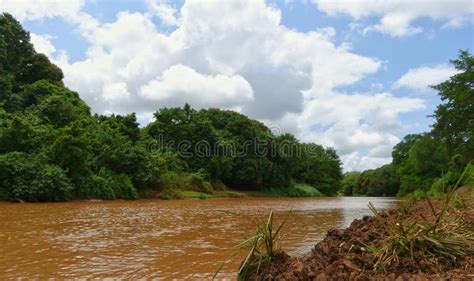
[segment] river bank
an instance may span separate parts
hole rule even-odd
[[[376,278],[399,280],[415,279],[419,280],[446,279],[469,279],[474,278],[474,205],[472,188],[465,188],[459,191],[459,196],[446,211],[437,231],[438,236],[428,237],[424,236],[423,228],[437,223],[438,217],[433,214],[433,209],[438,215],[444,206],[440,200],[422,201],[380,213],[378,217],[366,216],[361,219],[355,219],[347,229],[330,229],[323,240],[315,245],[311,252],[301,256],[291,256],[281,251],[274,255],[270,263],[264,266],[259,273],[252,276],[251,280],[326,280],[330,279],[349,280],[365,280]],[[412,249],[411,257],[403,254],[398,245],[403,245]],[[396,238],[392,226],[396,226],[395,232],[400,231]],[[463,245],[460,241],[467,242]],[[383,261],[385,266],[380,266]],[[458,237],[459,232],[463,234]]]
[[[208,188],[179,189],[173,188],[166,188],[166,187],[159,191],[149,191],[140,194],[139,198],[155,198],[167,200],[180,199],[200,199],[223,198],[263,197],[325,197],[327,196],[313,186],[302,184],[293,183],[290,187],[282,188],[250,188],[246,189],[238,188],[230,188],[222,184],[216,185],[212,185]]]

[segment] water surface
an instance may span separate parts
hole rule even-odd
[[[144,278],[177,279],[210,278],[222,262],[230,261],[236,245],[255,228],[246,216],[235,216],[222,211],[228,211],[251,216],[267,215],[270,210],[274,210],[278,221],[282,219],[288,210],[292,210],[290,218],[284,229],[283,249],[295,254],[307,252],[320,240],[330,228],[348,226],[352,220],[371,213],[366,205],[371,202],[379,209],[391,208],[397,201],[390,198],[377,198],[353,197],[349,198],[257,198],[167,201],[154,200],[21,204],[0,203],[0,275],[1,279],[22,277],[43,279],[48,277],[69,278],[83,277],[96,278]],[[239,258],[222,270],[220,277],[235,278],[235,271],[240,262]]]

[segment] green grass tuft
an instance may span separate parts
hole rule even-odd
[[[252,217],[230,212],[224,212],[233,215],[245,217],[255,225],[256,229],[255,233],[249,236],[241,243],[237,246],[237,250],[233,257],[235,258],[241,250],[248,250],[246,257],[239,267],[237,279],[240,280],[247,280],[254,274],[258,274],[263,265],[271,261],[276,252],[281,249],[282,230],[288,219],[291,211],[287,213],[287,214],[281,223],[275,226],[273,211],[270,211],[267,219],[263,218],[258,218],[256,219]],[[217,271],[213,279],[217,276],[220,271],[227,263],[223,263]]]

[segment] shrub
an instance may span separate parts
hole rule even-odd
[[[217,192],[218,191],[227,191],[228,189],[227,187],[222,181],[218,180],[216,181],[211,182],[212,189]]]
[[[9,200],[14,200],[19,199],[32,202],[41,201],[64,201],[70,199],[73,188],[70,181],[61,168],[57,166],[44,164],[39,160],[25,153],[17,152],[8,153],[0,155],[0,195],[2,199]]]
[[[295,184],[294,187],[297,191],[305,197],[319,197],[324,196],[324,194],[314,187],[309,185],[303,184]]]
[[[203,174],[199,173],[185,173],[167,172],[161,176],[161,186],[163,190],[167,190],[171,189],[185,191],[193,191],[206,193],[211,194],[213,193],[213,189],[211,184],[205,180]]]
[[[35,179],[31,183],[31,188],[30,197],[27,201],[63,201],[71,199],[71,191],[74,189],[69,179],[61,168],[57,166],[53,165],[45,165],[38,172]]]
[[[208,193],[212,193],[213,191],[212,187],[210,183],[204,179],[204,177],[202,173],[196,172],[198,173],[191,173],[188,175],[189,179],[189,185],[191,188],[190,190],[203,192]]]
[[[106,169],[101,169],[98,176],[94,176],[93,179],[94,184],[91,196],[94,198],[105,199],[138,199],[138,194],[131,181],[129,177],[125,175],[121,174],[115,174],[110,171]]]
[[[184,199],[183,198],[182,194],[178,191],[173,189],[168,189],[161,192],[159,198],[165,200],[180,199]]]

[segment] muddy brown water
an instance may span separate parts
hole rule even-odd
[[[165,201],[155,200],[84,202],[28,204],[0,203],[0,278],[70,278],[85,277],[89,278],[210,279],[222,263],[228,261],[229,265],[223,268],[219,277],[227,279],[235,279],[238,265],[242,258],[243,253],[233,261],[234,246],[256,228],[246,216],[234,216],[224,211],[229,211],[254,217],[267,215],[270,210],[275,211],[277,221],[282,219],[287,211],[292,210],[289,220],[284,229],[283,249],[295,254],[309,251],[315,243],[321,240],[330,228],[348,226],[352,220],[371,213],[366,205],[371,202],[379,209],[389,208],[398,203],[394,198],[377,198],[354,197],[350,198],[255,198]]]

